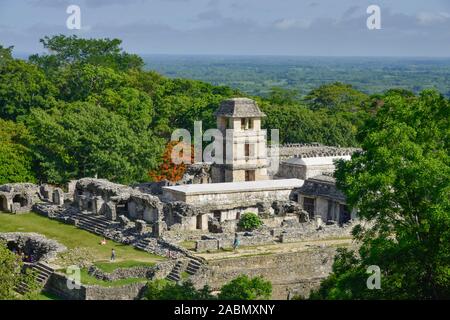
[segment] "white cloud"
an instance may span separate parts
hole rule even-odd
[[[286,19],[281,19],[274,22],[274,27],[279,30],[300,29],[305,29],[309,28],[311,24],[311,20],[300,19],[284,18]]]
[[[421,12],[417,14],[417,20],[420,25],[426,26],[438,23],[443,23],[449,20],[450,20],[450,14],[446,12],[433,13],[431,12]]]

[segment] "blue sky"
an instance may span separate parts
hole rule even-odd
[[[0,0],[0,43],[4,46],[14,45],[17,52],[42,52],[39,39],[46,35],[62,34],[76,34],[82,37],[106,37],[123,39],[123,48],[131,52],[156,54],[294,55],[317,56],[450,56],[450,0],[277,0]],[[71,31],[66,28],[66,7],[71,4],[80,5],[82,30]],[[367,7],[373,4],[381,7],[382,30],[368,30],[366,26]]]

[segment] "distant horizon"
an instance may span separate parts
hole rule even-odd
[[[285,58],[339,58],[348,59],[355,58],[378,59],[450,59],[450,55],[448,56],[412,56],[397,56],[393,55],[389,56],[382,56],[354,55],[310,55],[272,54],[234,54],[194,53],[188,53],[184,54],[176,53],[144,53],[128,51],[124,50],[129,53],[134,54],[141,56],[155,56],[182,57],[219,57],[228,58],[251,57]],[[38,52],[17,52],[13,50],[13,56],[17,58],[23,58],[25,55],[27,58],[31,55],[38,54],[46,54],[45,50]]]

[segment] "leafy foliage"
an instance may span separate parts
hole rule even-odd
[[[32,146],[39,169],[40,179],[56,183],[61,183],[75,177],[97,176],[123,183],[128,183],[145,180],[147,169],[156,166],[156,156],[160,151],[160,142],[148,129],[136,132],[130,127],[130,123],[120,115],[89,103],[79,102],[63,105],[58,109],[52,109],[49,113],[38,109],[31,112],[26,123],[33,136],[39,138],[32,141]]]
[[[186,281],[181,284],[170,282],[164,279],[160,279],[149,282],[147,285],[147,289],[144,296],[144,300],[210,300],[214,298],[211,294],[210,288],[206,284],[202,289],[198,290],[193,286],[192,282]]]
[[[272,284],[261,277],[250,278],[246,275],[241,275],[223,286],[219,295],[219,299],[228,300],[251,300],[270,299],[272,292]]]
[[[23,264],[20,257],[9,250],[5,242],[0,242],[0,300],[23,299],[27,300],[33,298],[40,289],[38,284],[32,271],[30,270],[23,272],[22,270]],[[26,294],[20,297],[15,290],[21,282],[25,283],[31,290]]]
[[[256,214],[251,212],[247,212],[242,215],[238,223],[238,226],[243,229],[249,231],[255,230],[256,229],[263,225],[263,222],[260,217]]]
[[[162,162],[158,169],[149,172],[149,175],[152,181],[158,181],[167,180],[172,182],[176,182],[181,180],[186,170],[186,165],[184,162],[177,164],[173,162],[172,156],[173,150],[175,146],[187,148],[190,148],[190,159],[182,152],[178,155],[178,159],[183,160],[184,158],[188,162],[193,163],[194,153],[193,146],[186,145],[180,146],[184,142],[170,141],[167,145],[162,158]]]
[[[30,150],[22,144],[28,139],[29,134],[27,130],[23,125],[15,123],[11,121],[7,121],[0,118],[0,184],[20,182],[34,182],[35,180],[32,165],[32,156]]]
[[[140,70],[143,66],[143,61],[139,56],[123,52],[120,46],[122,41],[118,39],[86,39],[78,38],[75,34],[69,37],[64,35],[59,35],[51,37],[45,37],[40,40],[45,49],[49,50],[51,54],[42,56],[34,55],[30,57],[30,61],[47,71],[56,70],[69,64],[79,63],[92,65],[109,67],[115,70],[122,71],[135,68]]]
[[[359,209],[359,215],[374,226],[370,229],[359,227],[353,230],[354,237],[361,243],[358,256],[348,252],[342,252],[337,256],[332,275],[325,281],[315,297],[341,299],[367,299],[371,298],[388,299],[448,299],[450,295],[450,203],[450,156],[449,152],[450,130],[450,102],[434,91],[425,91],[418,97],[393,90],[386,95],[376,117],[367,121],[358,135],[362,141],[363,152],[354,156],[350,162],[341,162],[336,173],[338,187],[346,193],[348,204]],[[365,270],[370,265],[378,265],[382,272],[381,285],[382,289],[371,291],[364,287],[366,277]]]
[[[54,96],[56,93],[56,89],[52,83],[46,79],[45,75],[39,68],[24,61],[12,59],[7,59],[4,63],[0,64],[0,118],[14,120],[19,116],[28,114],[32,108],[38,108],[47,109],[53,106],[55,102]]]

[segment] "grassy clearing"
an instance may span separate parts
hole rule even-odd
[[[113,281],[106,281],[100,280],[88,274],[87,270],[82,268],[80,273],[81,279],[81,283],[85,285],[97,285],[107,287],[121,286],[130,284],[135,283],[145,283],[149,280],[148,279],[142,278],[130,278]]]
[[[194,241],[182,241],[184,242],[180,242],[179,245],[184,248],[190,250],[195,250],[196,246],[196,242]]]
[[[151,267],[155,265],[155,263],[151,262],[146,262],[148,263],[137,261],[127,261],[113,262],[106,261],[102,262],[98,262],[94,263],[94,265],[104,272],[110,273],[119,268],[123,268],[142,267]]]
[[[92,251],[96,261],[107,261],[110,259],[111,251],[114,247],[116,254],[116,263],[122,262],[127,263],[155,263],[166,259],[166,258],[150,254],[146,252],[136,249],[131,246],[115,242],[108,240],[106,245],[100,245],[101,237],[67,224],[41,216],[35,213],[31,213],[16,215],[0,213],[0,232],[34,232],[42,234],[51,239],[55,239],[66,246],[70,249],[83,247],[88,248]]]
[[[42,292],[37,295],[36,300],[61,300],[61,298],[57,297],[57,296],[47,292]]]

